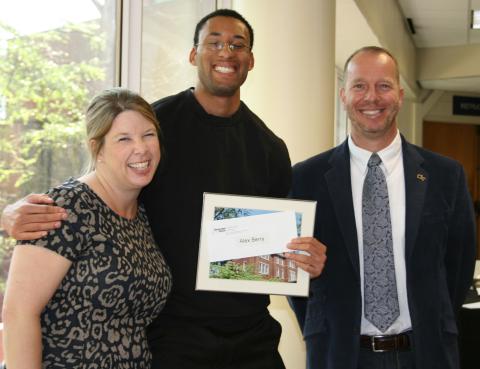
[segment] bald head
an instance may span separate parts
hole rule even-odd
[[[399,65],[397,59],[387,50],[383,48],[375,46],[367,46],[361,48],[357,50],[352,54],[350,56],[346,61],[344,67],[344,80],[346,80],[349,69],[353,59],[358,55],[364,53],[369,53],[373,55],[378,55],[383,54],[394,62],[395,68],[395,75],[397,83],[400,83]]]

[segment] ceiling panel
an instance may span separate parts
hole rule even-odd
[[[399,0],[399,4],[405,17],[412,19],[416,32],[413,36],[414,41],[417,47],[436,47],[462,45],[469,42],[469,13],[469,0]]]

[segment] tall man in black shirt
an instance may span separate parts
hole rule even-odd
[[[189,61],[199,70],[196,87],[154,102],[153,106],[164,132],[163,144],[166,152],[163,167],[142,195],[156,240],[170,265],[173,276],[173,290],[165,309],[150,329],[149,338],[154,359],[152,368],[166,369],[203,368],[238,368],[279,369],[284,367],[277,349],[282,327],[268,314],[269,296],[257,295],[195,291],[195,281],[203,192],[212,192],[275,197],[285,197],[289,191],[291,178],[291,166],[286,146],[240,99],[240,88],[254,64],[252,27],[241,15],[232,10],[222,9],[205,16],[197,25]],[[50,229],[58,223],[62,214],[56,207],[39,205],[48,201],[38,195],[32,195],[6,209],[2,220],[5,229],[15,237],[25,239],[37,237],[39,231]],[[312,238],[300,238],[292,241],[289,248],[307,251],[308,255],[286,255],[315,277],[320,274],[325,260],[325,246]],[[37,222],[49,221],[44,225]]]

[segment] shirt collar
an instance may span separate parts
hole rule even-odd
[[[402,146],[400,134],[398,130],[394,139],[390,144],[390,145],[378,152],[377,153],[382,161],[382,163],[387,175],[392,172],[395,165],[396,165],[397,161],[396,159],[400,157],[402,152],[401,149]],[[366,173],[368,161],[373,153],[355,145],[349,134],[348,141],[349,150],[350,152],[351,164],[356,166],[360,169],[362,173]]]

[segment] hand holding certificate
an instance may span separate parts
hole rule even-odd
[[[297,236],[311,236],[313,232],[313,224],[316,202],[308,201],[204,193],[204,198],[196,289],[208,290],[306,296],[308,294],[309,274],[303,270],[298,268],[296,262],[285,258],[282,253],[293,252],[286,246]]]

